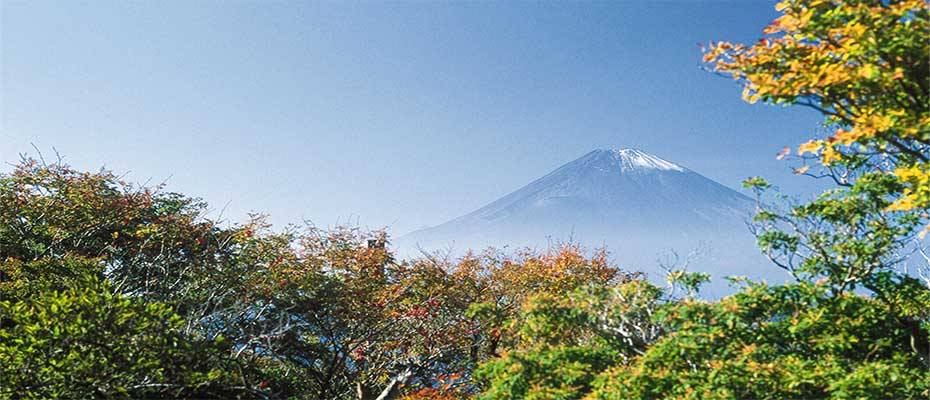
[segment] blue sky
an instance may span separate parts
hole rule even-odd
[[[819,116],[808,110],[744,104],[735,82],[700,70],[700,44],[713,40],[755,41],[775,13],[772,2],[342,2],[36,2],[0,1],[0,160],[10,164],[34,145],[48,154],[53,147],[71,164],[84,168],[108,167],[136,181],[167,182],[169,189],[204,198],[231,220],[241,220],[248,211],[268,212],[277,224],[305,219],[323,226],[352,220],[371,228],[387,226],[399,234],[464,214],[598,147],[636,147],[686,166],[733,188],[746,176],[764,175],[794,194],[810,189],[810,180],[790,175],[788,163],[773,158],[784,145],[793,146],[818,134]]]

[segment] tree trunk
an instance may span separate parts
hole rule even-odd
[[[377,400],[390,400],[396,398],[400,391],[400,387],[408,381],[412,377],[413,373],[412,369],[409,367],[402,372],[398,374],[393,378],[376,399]]]

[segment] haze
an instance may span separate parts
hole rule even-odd
[[[805,193],[811,180],[793,179],[786,164],[773,158],[780,149],[814,136],[818,116],[803,110],[744,104],[734,83],[701,70],[699,44],[715,40],[752,41],[775,14],[770,2],[682,2],[539,3],[171,2],[3,2],[0,97],[0,159],[13,162],[19,153],[35,154],[34,145],[49,158],[55,149],[74,166],[93,169],[104,165],[138,182],[167,182],[168,189],[205,198],[229,220],[241,220],[249,210],[270,213],[277,224],[308,219],[321,226],[353,221],[368,227],[389,226],[396,235],[463,215],[590,151],[602,147],[637,147],[679,163],[734,189],[747,176],[764,175],[793,192]]]

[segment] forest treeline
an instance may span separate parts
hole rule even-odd
[[[833,187],[806,202],[791,202],[761,177],[748,178],[743,184],[757,195],[758,209],[751,226],[762,252],[794,279],[778,286],[733,276],[734,293],[717,301],[700,297],[700,286],[710,277],[672,267],[665,287],[612,264],[606,251],[592,252],[570,243],[542,251],[484,251],[456,258],[429,253],[414,259],[396,259],[385,232],[297,225],[274,229],[258,214],[242,224],[208,219],[208,205],[193,197],[125,182],[109,171],[79,171],[59,161],[25,158],[0,176],[0,399],[92,398],[395,399],[921,399],[930,398],[930,258],[923,250],[930,220],[930,18],[925,0],[785,0],[776,5],[780,16],[763,30],[765,37],[754,44],[712,43],[703,51],[706,68],[736,80],[746,101],[813,108],[824,114],[823,136],[777,155],[792,162],[798,175],[829,180]]]

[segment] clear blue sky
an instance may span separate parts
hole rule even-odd
[[[48,154],[54,146],[71,164],[84,168],[108,167],[136,181],[167,181],[169,189],[205,198],[218,210],[228,203],[225,216],[238,221],[250,210],[271,213],[276,223],[309,219],[321,226],[355,219],[366,227],[389,226],[399,234],[466,213],[597,147],[637,147],[684,165],[733,188],[749,175],[765,175],[790,191],[803,192],[810,182],[789,174],[787,163],[773,159],[778,150],[816,136],[819,117],[810,111],[742,103],[735,82],[700,70],[700,43],[716,40],[754,41],[775,15],[772,1],[707,2],[402,2],[66,2],[2,1],[0,95],[0,160],[9,164],[36,146]]]

